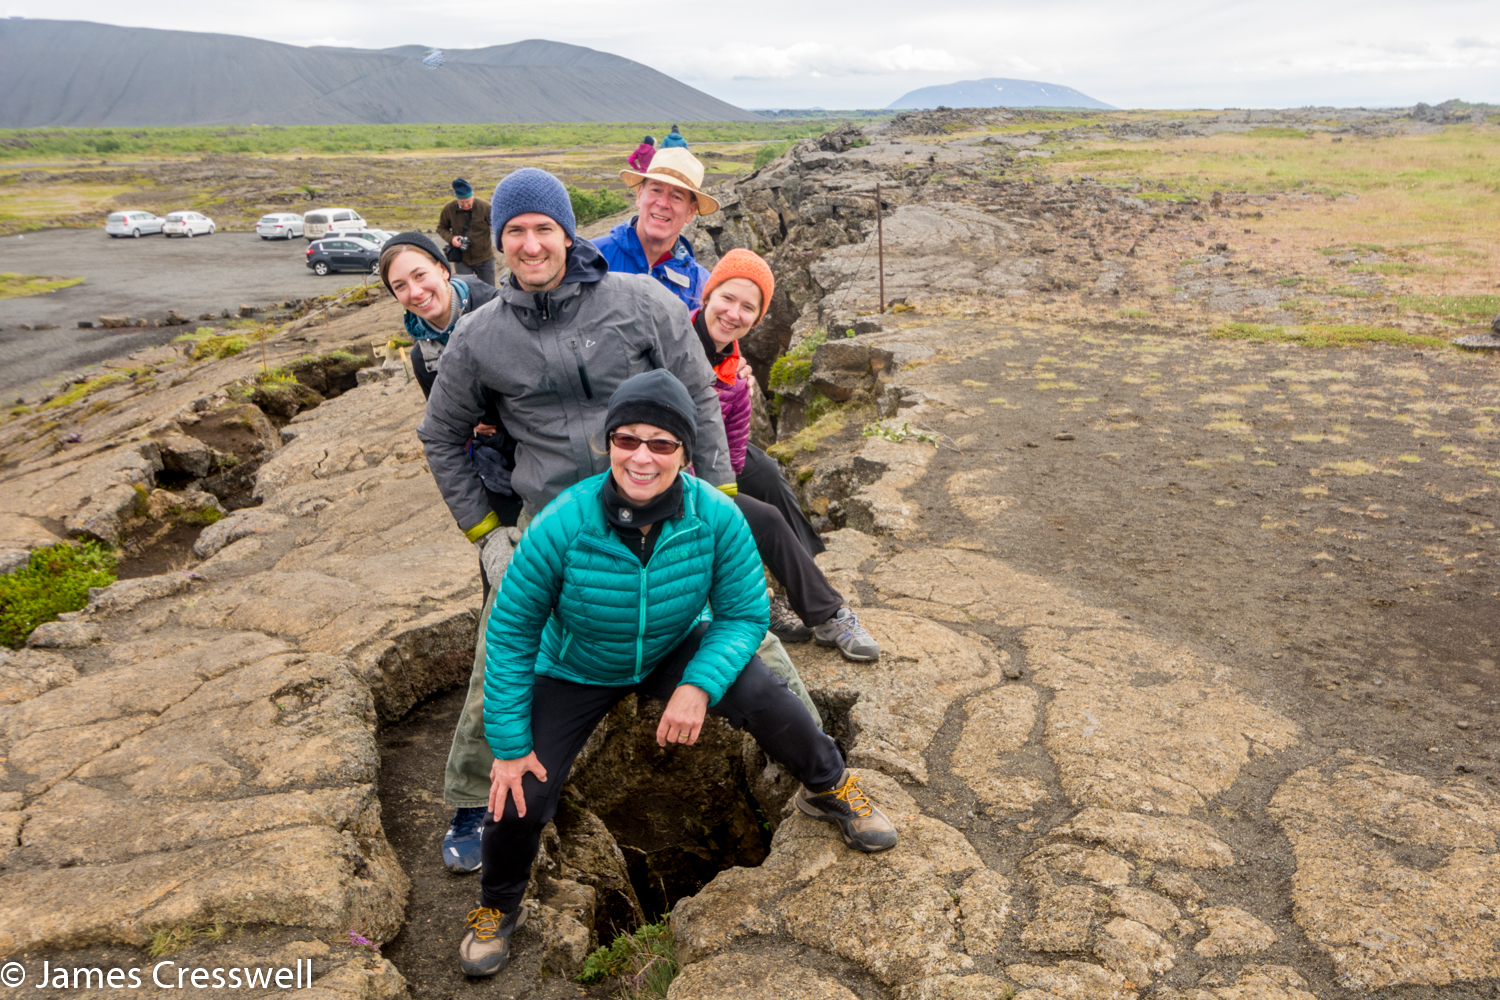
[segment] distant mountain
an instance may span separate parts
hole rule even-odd
[[[88,22],[0,19],[0,127],[361,124],[422,123],[754,120],[758,117],[627,58],[543,39],[477,49],[447,49],[438,69],[422,65],[428,47],[413,45],[380,51],[294,46],[229,35],[119,27]]]
[[[956,108],[1022,107],[1062,107],[1115,110],[1113,107],[1066,86],[1005,78],[987,78],[921,88],[909,92],[889,105],[887,110],[932,109],[941,106]]]

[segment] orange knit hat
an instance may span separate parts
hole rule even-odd
[[[775,285],[774,277],[768,265],[760,256],[749,250],[736,248],[725,254],[713,269],[704,289],[703,298],[705,304],[714,289],[725,281],[735,278],[745,278],[758,286],[762,294],[761,310],[755,321],[757,325],[764,317],[769,309]]]

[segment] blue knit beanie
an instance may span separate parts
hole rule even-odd
[[[561,225],[569,240],[575,240],[575,218],[569,194],[561,181],[553,175],[541,169],[528,167],[517,170],[503,178],[495,187],[491,205],[492,240],[495,246],[501,246],[500,232],[507,223],[518,215],[535,212],[546,215]]]
[[[457,178],[452,183],[452,187],[456,196],[461,200],[469,198],[473,196],[473,189],[468,181],[462,178]]]

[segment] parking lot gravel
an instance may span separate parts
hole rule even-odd
[[[323,294],[362,280],[357,274],[318,278],[304,266],[306,240],[264,241],[252,233],[223,232],[191,239],[154,237],[111,239],[100,230],[53,230],[0,238],[0,272],[84,278],[84,283],[48,294],[0,300],[0,392],[10,392],[102,360],[168,342],[181,331],[175,328],[78,329],[78,321],[98,321],[99,315],[126,315],[154,320],[174,309],[189,317],[235,309],[243,302],[263,306],[270,302]],[[22,330],[20,324],[57,326],[55,330]]]

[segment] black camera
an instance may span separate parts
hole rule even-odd
[[[455,238],[456,244],[459,249],[465,250],[470,247],[471,241],[469,237],[465,236],[459,236]]]

